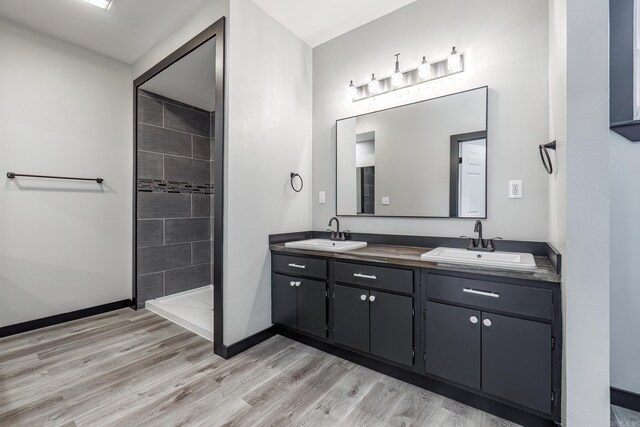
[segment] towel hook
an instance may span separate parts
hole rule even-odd
[[[556,150],[556,142],[555,140],[551,142],[546,144],[539,144],[539,150],[540,156],[544,167],[548,174],[553,174],[553,167],[550,156],[548,152],[549,149]]]
[[[291,172],[290,175],[290,184],[293,190],[297,193],[302,191],[304,184],[302,177],[297,173]],[[294,180],[297,176],[298,179],[299,177],[300,185],[298,189],[294,184]]]

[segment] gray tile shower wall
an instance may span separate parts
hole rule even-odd
[[[144,301],[211,284],[213,275],[212,252],[213,166],[211,159],[214,141],[213,134],[215,114],[188,105],[150,92],[138,91],[137,212],[137,302],[139,307],[144,307]]]

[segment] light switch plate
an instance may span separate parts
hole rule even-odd
[[[390,198],[388,197],[382,197],[382,205],[389,205],[390,203]]]
[[[319,204],[325,204],[326,202],[326,192],[324,191],[319,191],[319,198],[318,200]]]
[[[521,199],[523,196],[523,187],[522,180],[510,180],[509,183],[508,194],[508,198],[513,199]]]

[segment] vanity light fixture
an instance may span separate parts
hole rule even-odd
[[[393,86],[394,87],[398,87],[403,85],[404,83],[404,76],[399,67],[399,58],[398,58],[400,54],[399,53],[395,55],[396,59],[395,65],[395,69],[394,73],[391,78],[391,82]]]
[[[373,94],[377,94],[380,90],[380,84],[378,80],[376,78],[374,73],[372,73],[371,81],[368,83],[368,87],[369,93]]]
[[[431,71],[431,65],[427,61],[425,56],[424,55],[422,61],[418,69],[418,74],[421,79],[425,79],[429,77],[430,77]]]
[[[98,7],[104,10],[108,10],[112,4],[113,0],[83,0],[86,2],[93,5]]]
[[[399,97],[412,93],[411,87],[425,84],[432,81],[449,77],[464,71],[465,62],[462,54],[458,52],[454,45],[449,54],[436,60],[428,61],[426,56],[413,68],[401,72],[399,62],[399,53],[395,55],[396,59],[394,72],[390,75],[377,79],[375,73],[371,74],[370,80],[362,84],[354,84],[352,79],[347,88],[347,96],[351,102],[358,102],[366,99],[373,102],[387,98],[392,92]]]
[[[457,72],[462,70],[462,63],[460,54],[459,54],[454,46],[447,60],[447,68],[449,72]]]
[[[353,82],[353,80],[351,80],[349,85],[347,89],[347,96],[349,100],[353,100],[356,96],[358,91]]]

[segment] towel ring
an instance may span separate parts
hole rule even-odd
[[[548,152],[549,149],[556,150],[556,140],[546,144],[539,144],[539,150],[540,156],[544,167],[548,174],[553,174],[553,167],[550,156]]]
[[[298,193],[302,191],[304,184],[302,177],[297,173],[291,172],[290,175],[290,183],[293,190]],[[297,176],[298,179],[299,177],[300,185],[298,189],[294,184],[294,180]]]

